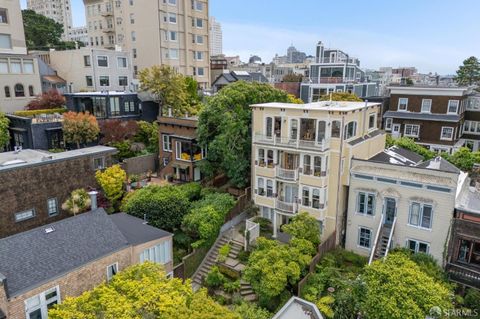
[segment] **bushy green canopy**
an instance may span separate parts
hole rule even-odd
[[[316,246],[320,243],[320,229],[318,221],[307,213],[303,212],[298,214],[293,217],[291,222],[282,226],[282,230],[286,233],[290,234],[294,238],[305,239],[311,242]]]
[[[8,127],[9,127],[9,120],[5,115],[5,114],[0,112],[0,151],[2,150],[4,146],[6,146],[10,139]]]

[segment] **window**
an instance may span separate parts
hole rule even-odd
[[[195,40],[192,42],[200,45],[204,43],[204,39],[202,35],[193,35],[194,38],[193,39]]]
[[[422,242],[415,240],[410,239],[408,240],[407,241],[407,248],[411,250],[412,252],[417,253],[428,253],[429,251],[429,244],[424,242]]]
[[[86,86],[89,87],[93,87],[93,80],[92,76],[86,76]]]
[[[273,209],[272,209],[268,207],[262,206],[261,209],[262,213],[262,217],[271,220],[273,219],[273,213],[274,215]]]
[[[408,98],[399,98],[398,103],[398,111],[407,111],[408,103]]]
[[[318,128],[317,141],[320,143],[322,143],[326,137],[326,122],[324,121],[319,121],[318,124]]]
[[[118,263],[115,263],[108,266],[107,267],[107,282],[109,282],[113,277],[114,276],[118,273]]]
[[[35,95],[34,88],[32,85],[29,85],[28,89],[29,91],[29,96],[33,96]]]
[[[109,105],[110,109],[110,114],[113,116],[118,116],[120,115],[120,111],[119,98],[117,97],[110,97],[110,101]]]
[[[205,72],[204,74],[204,68],[202,67],[197,67],[196,70],[196,75],[199,76],[204,76]]]
[[[263,149],[258,149],[258,162],[260,166],[264,166],[265,164],[265,150]]]
[[[10,88],[9,86],[5,86],[4,89],[5,96],[6,98],[10,98],[11,97]]]
[[[172,150],[172,143],[170,135],[164,134],[162,134],[163,148],[163,150],[167,152],[171,152]]]
[[[97,157],[99,158],[94,158],[93,163],[95,171],[96,170],[100,170],[105,168],[105,158],[103,157]]]
[[[405,181],[401,181],[400,184],[404,186],[419,188],[423,188],[423,185],[418,183],[411,182]]]
[[[175,13],[168,13],[168,22],[172,24],[176,24],[177,22],[177,17]]]
[[[134,5],[134,0],[129,0],[129,5],[132,6]]]
[[[179,58],[179,54],[178,49],[169,49],[168,52],[168,56],[166,56],[170,59],[177,59]]]
[[[266,127],[265,125],[266,131],[266,135],[268,138],[272,138],[273,132],[273,118],[271,117],[267,117],[266,120]]]
[[[361,247],[366,248],[370,248],[371,244],[371,230],[367,228],[361,227],[359,229],[358,241],[358,245]]]
[[[165,31],[165,37],[167,41],[177,42],[177,31]]]
[[[273,160],[274,154],[273,150],[267,150],[267,157],[266,161],[267,165],[273,165]]]
[[[134,112],[135,112],[135,102],[133,101],[125,101],[124,104],[124,109],[125,113]]]
[[[264,179],[262,178],[258,178],[257,183],[257,185],[258,195],[263,196],[265,195],[265,190]]]
[[[340,133],[341,125],[340,121],[332,121],[331,137],[334,138],[338,138],[340,137]]]
[[[135,48],[132,49],[132,54],[133,58],[137,58],[137,49]]]
[[[5,59],[0,59],[0,73],[9,73],[9,70],[8,61],[5,57]]]
[[[130,20],[130,23],[133,24],[135,23],[135,20],[133,12],[132,14],[131,12],[129,16]]]
[[[110,85],[109,80],[109,76],[100,76],[99,78],[99,82],[101,87],[109,87]]]
[[[131,33],[131,38],[132,42],[135,42],[136,40],[136,33],[137,32],[133,31]]]
[[[453,127],[442,127],[441,132],[440,140],[451,140],[453,139],[453,135],[454,129]]]
[[[0,49],[12,49],[11,38],[12,37],[8,34],[0,34]]]
[[[418,137],[419,135],[420,126],[418,125],[406,124],[405,127],[404,131],[404,135],[410,137]]]
[[[273,181],[271,180],[267,180],[266,185],[266,193],[267,197],[273,197]]]
[[[376,113],[375,115],[374,113],[369,115],[369,129],[372,129],[376,127]]]
[[[360,174],[354,174],[355,179],[356,178],[368,180],[372,180],[374,179],[373,176],[366,175]]]
[[[303,174],[308,175],[310,175],[312,173],[311,169],[311,156],[309,155],[304,155],[303,166]]]
[[[124,86],[124,87],[128,86],[128,77],[126,76],[119,76],[118,79],[118,85],[120,86]]]
[[[140,262],[142,263],[146,261],[149,261],[157,263],[164,264],[171,262],[171,240],[168,240],[153,247],[144,250],[140,255]]]
[[[48,317],[48,310],[60,302],[60,294],[59,287],[57,286],[50,289],[26,300],[25,301],[25,311],[28,319],[44,319]]]
[[[22,211],[24,212],[15,213],[15,222],[18,222],[30,219],[34,217],[35,217],[35,210],[33,209],[29,209],[31,210]]]
[[[127,68],[128,64],[127,62],[127,58],[125,57],[117,57],[117,64],[119,68]]]
[[[298,120],[296,119],[291,119],[290,122],[290,139],[295,140],[297,140],[298,132]]]
[[[357,121],[351,121],[345,126],[344,139],[346,140],[356,136]]]
[[[106,56],[98,56],[97,59],[97,65],[100,67],[108,67],[108,57]]]
[[[437,186],[433,186],[427,185],[427,187],[426,188],[430,190],[441,192],[450,193],[451,191],[451,189],[449,188]]]
[[[8,12],[6,8],[0,8],[0,23],[6,23],[4,24],[8,23],[8,16],[7,12]]]
[[[302,190],[302,205],[305,206],[310,206],[309,198],[310,193],[310,189],[307,187],[303,187]]]
[[[200,18],[193,18],[192,23],[192,27],[203,28],[203,20]]]
[[[203,9],[203,3],[197,0],[192,0],[192,9],[195,9],[197,11],[202,11]]]
[[[385,178],[377,177],[377,181],[387,183],[393,184],[397,184],[397,180]]]
[[[201,61],[203,60],[203,52],[199,51],[193,51],[194,59],[194,60]]]
[[[14,87],[15,97],[25,97],[25,93],[24,86],[21,84],[16,84]]]
[[[312,207],[318,209],[320,208],[320,190],[315,188],[312,191]]]
[[[34,65],[33,60],[27,59],[29,60],[25,59],[24,61],[23,59],[23,73],[28,74],[33,74],[34,72]]]
[[[466,102],[466,110],[473,111],[480,111],[480,98],[478,97],[469,97],[467,101]]]
[[[10,69],[11,73],[18,74],[22,73],[21,62],[21,60],[19,59],[11,59],[10,62]]]
[[[386,118],[385,123],[385,130],[387,131],[391,131],[392,127],[393,119],[391,118]]]
[[[448,105],[448,113],[451,114],[457,114],[458,110],[459,102],[459,100],[449,100]]]
[[[56,198],[51,198],[47,200],[47,204],[48,216],[51,217],[57,215],[58,215],[59,211],[58,210],[58,203]]]
[[[409,219],[409,225],[429,229],[431,229],[432,223],[432,219],[433,209],[431,205],[424,204],[412,202],[410,206]]]
[[[176,5],[176,0],[167,0],[169,5]],[[165,0],[164,0],[164,4],[165,2]]]
[[[322,165],[321,164],[321,157],[319,156],[314,156],[313,166],[313,170],[314,176],[321,176]]]
[[[430,99],[422,99],[421,112],[428,113],[432,112],[431,111],[432,100]]]
[[[357,213],[362,214],[373,216],[374,215],[375,205],[375,195],[370,193],[360,192],[359,192],[357,196]]]
[[[84,62],[84,66],[86,67],[90,67],[91,65],[91,57],[88,55],[84,56],[83,55]]]

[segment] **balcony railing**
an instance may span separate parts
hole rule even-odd
[[[447,265],[447,269],[449,276],[449,278],[453,281],[460,283],[480,289],[480,271],[474,270],[470,268],[456,264],[448,263]]]
[[[276,199],[275,202],[275,208],[285,212],[291,213],[295,213],[296,211],[296,203],[293,203],[285,202],[279,199]]]
[[[271,137],[256,133],[254,137],[254,142],[264,144],[268,144],[276,146],[280,146],[293,148],[300,149],[307,149],[319,151],[323,151],[327,149],[329,145],[325,139],[321,141],[312,140],[296,139],[292,139],[285,137],[279,137],[277,136]]]
[[[356,58],[348,58],[348,59],[344,57],[332,57],[334,58],[328,57],[323,57],[325,58],[320,58],[316,59],[316,63],[333,63],[331,64],[340,63],[345,63],[359,65],[359,60]]]
[[[310,78],[305,78],[302,80],[304,83],[323,84],[331,84],[350,83],[359,82],[360,80],[359,79],[346,77],[347,78],[341,77],[308,77]]]
[[[295,181],[298,179],[298,170],[286,169],[278,167],[276,167],[276,177],[284,180]]]

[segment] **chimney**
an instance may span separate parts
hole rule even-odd
[[[91,191],[87,193],[90,195],[91,205],[91,209],[92,211],[97,209],[98,208],[97,203],[97,196],[98,192],[96,191]]]

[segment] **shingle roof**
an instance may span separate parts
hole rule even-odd
[[[439,156],[435,158],[424,162],[417,165],[417,167],[422,168],[432,169],[447,172],[455,173],[459,173],[462,171],[461,170],[457,168],[457,167],[441,157],[440,158]]]
[[[7,283],[7,289],[9,296],[14,296],[69,272],[85,264],[135,244],[139,244],[143,240],[149,241],[157,235],[159,239],[165,235],[161,230],[153,231],[151,226],[141,224],[143,220],[132,217],[127,218],[123,216],[107,215],[102,208],[97,210],[85,213],[56,222],[5,238],[0,239],[0,273],[6,277]],[[52,232],[46,233],[46,228],[53,228]]]
[[[424,113],[408,112],[388,111],[382,116],[385,118],[395,118],[406,119],[425,120],[432,121],[453,122],[457,122],[462,118],[458,115],[448,114],[440,114]]]
[[[393,146],[388,149],[385,149],[368,160],[379,162],[393,164],[397,165],[414,166],[420,163],[423,159],[423,157],[411,151],[395,146]]]
[[[137,218],[125,213],[118,213],[109,216],[111,219],[126,238],[129,243],[134,245],[147,242],[161,238],[165,237],[172,236],[172,234],[161,229],[145,224],[143,220]]]

